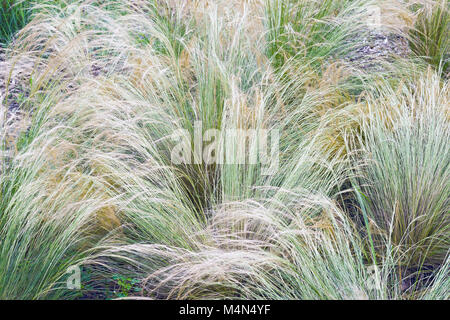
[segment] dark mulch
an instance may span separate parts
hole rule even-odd
[[[371,31],[365,34],[347,40],[346,44],[354,46],[354,49],[349,52],[344,58],[344,60],[351,63],[354,67],[368,71],[382,71],[383,69],[381,61],[392,62],[394,57],[406,57],[411,53],[409,46],[408,40],[400,35],[382,31]]]

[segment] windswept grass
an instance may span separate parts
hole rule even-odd
[[[419,9],[417,18],[414,26],[410,32],[410,45],[413,52],[424,59],[428,63],[448,77],[450,58],[449,52],[450,48],[450,22],[449,5],[447,1],[443,0],[438,0],[427,3]]]
[[[380,96],[370,98],[368,102],[371,112],[363,127],[363,153],[367,155],[362,158],[364,163],[360,166],[361,184],[358,190],[361,194],[361,206],[366,210],[369,217],[374,223],[374,232],[383,237],[389,237],[394,245],[398,247],[402,255],[402,264],[409,266],[419,266],[423,264],[442,263],[448,253],[449,241],[448,221],[449,217],[449,151],[450,128],[448,123],[449,111],[449,92],[448,83],[442,83],[439,77],[431,71],[426,75],[401,85],[394,91],[383,86]]]
[[[5,46],[10,41],[14,34],[25,26],[28,21],[30,15],[29,4],[25,1],[3,0],[0,7],[0,45]]]
[[[50,4],[54,6],[65,6],[69,0],[48,1],[24,0],[2,0],[0,3],[0,46],[6,47],[17,35],[18,32],[27,25],[27,23],[31,21],[32,17],[39,11],[39,6]],[[75,0],[71,1],[75,3]]]
[[[94,297],[107,296],[105,283],[120,275],[138,280],[140,296],[167,299],[402,299],[415,298],[448,299],[448,253],[449,171],[448,82],[413,59],[385,61],[385,71],[370,73],[342,61],[355,44],[349,40],[368,31],[363,20],[374,1],[172,1],[91,1],[72,2],[65,6],[43,5],[7,52],[7,85],[0,115],[1,159],[0,184],[0,299],[36,299]],[[228,161],[197,162],[192,154],[192,164],[175,163],[171,155],[183,139],[192,144],[197,135],[204,136],[209,129],[217,129],[216,143],[226,147]],[[238,159],[249,159],[251,147],[261,139],[238,134],[230,140],[229,129],[278,131],[280,141],[271,145],[278,154],[267,163],[261,154],[255,163],[240,163]],[[82,264],[93,276],[94,286],[80,291],[66,290],[67,268]],[[17,125],[8,112],[12,81],[26,92],[19,104],[29,125],[12,135]]]

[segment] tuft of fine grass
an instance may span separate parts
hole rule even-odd
[[[140,280],[139,296],[163,299],[373,299],[448,298],[448,142],[448,84],[434,71],[411,71],[390,61],[388,71],[372,76],[336,60],[351,48],[343,43],[363,29],[364,9],[373,1],[279,1],[230,3],[198,1],[89,1],[72,2],[65,7],[40,5],[39,13],[22,31],[7,57],[12,78],[25,60],[33,65],[16,79],[28,93],[20,105],[32,124],[13,141],[6,139],[13,122],[6,118],[7,100],[2,100],[0,119],[1,156],[0,188],[0,298],[32,299],[79,298],[81,293],[67,290],[65,271],[72,265],[88,265],[98,279],[109,281],[117,274]],[[182,138],[192,143],[195,135],[216,128],[218,145],[227,143],[229,163],[173,163],[171,153]],[[273,174],[263,174],[266,163],[236,163],[238,159],[249,158],[251,146],[260,139],[240,135],[230,140],[226,129],[279,130],[280,136]],[[432,266],[432,281],[424,281],[423,272]],[[184,136],[173,137],[182,129]]]
[[[450,28],[450,18],[448,2],[444,0],[437,0],[426,4],[420,9],[414,26],[409,33],[410,41],[410,47],[415,54],[423,58],[427,62],[445,75],[449,72]]]

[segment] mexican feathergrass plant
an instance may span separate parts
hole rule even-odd
[[[379,96],[368,98],[369,115],[363,123],[362,152],[367,155],[363,157],[362,164],[357,168],[361,177],[358,188],[361,195],[362,206],[367,210],[367,214],[374,224],[374,229],[380,236],[389,237],[402,254],[401,264],[411,267],[444,262],[448,252],[450,238],[448,229],[449,215],[449,151],[450,128],[448,123],[449,115],[449,88],[447,82],[443,83],[435,73],[430,71],[424,75],[401,84],[394,90],[388,86],[381,86]]]
[[[22,1],[8,0],[2,0],[0,8],[0,45],[6,46],[7,44],[15,34],[18,31],[24,27],[28,21],[30,13],[29,8],[26,2]]]
[[[0,183],[0,299],[76,298],[103,294],[107,287],[75,291],[66,289],[67,267],[82,264],[99,279],[111,280],[118,274],[140,280],[140,295],[151,298],[203,299],[208,298],[273,299],[387,299],[420,298],[448,299],[448,121],[448,84],[433,71],[424,73],[411,62],[405,62],[410,70],[392,65],[390,71],[371,75],[339,61],[352,46],[344,45],[353,34],[366,32],[363,24],[365,9],[375,1],[185,1],[88,1],[59,6],[44,5],[8,50],[9,74],[21,66],[21,60],[33,63],[17,80],[28,92],[20,104],[31,124],[13,140],[7,137],[14,122],[7,116],[8,101],[3,98],[0,125],[2,144]],[[227,142],[227,129],[262,129],[279,132],[277,171],[265,176],[263,164],[209,163],[173,163],[171,154],[183,137],[173,135],[184,129],[190,144],[199,130],[202,135],[209,129],[218,129],[217,144]],[[238,135],[227,147],[227,156],[234,161],[249,155],[250,138]],[[421,265],[434,266],[430,282],[420,280]],[[344,195],[355,205],[343,201]]]
[[[53,5],[64,6],[67,1],[60,0],[56,1],[48,1],[44,0],[39,1],[33,0],[2,0],[0,3],[0,46],[6,47],[17,35],[17,34],[32,18],[39,10],[35,10],[34,7],[39,5],[51,3]]]
[[[449,52],[450,48],[450,10],[448,2],[444,0],[437,0],[425,3],[418,11],[416,21],[414,26],[409,33],[410,45],[413,52],[424,59],[425,61],[439,70],[448,78],[450,58]]]
[[[15,154],[11,148],[2,147],[2,169],[0,179],[0,240],[1,244],[0,257],[0,299],[29,299],[69,297],[77,293],[66,290],[65,274],[68,267],[81,263],[87,256],[86,252],[95,241],[92,230],[96,212],[105,206],[104,200],[92,184],[91,180],[77,173],[76,162],[66,164],[62,167],[55,169],[55,163],[51,156],[52,150],[64,148],[63,143],[56,140],[67,130],[58,125],[50,128],[45,124],[36,134],[30,143]],[[3,122],[2,137],[6,134],[3,130],[8,129],[8,123]],[[92,190],[87,200],[85,194],[86,190]]]

